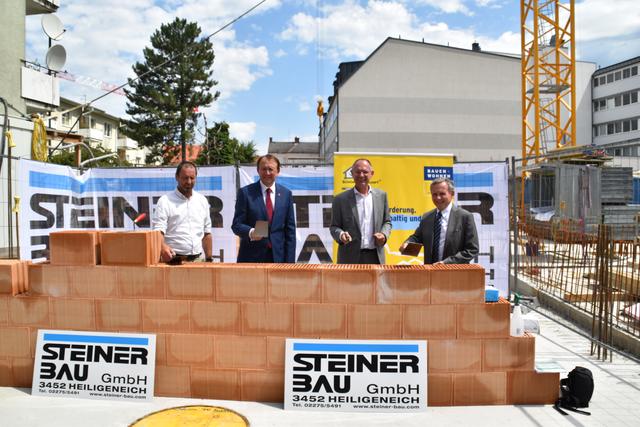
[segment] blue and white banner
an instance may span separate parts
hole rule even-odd
[[[295,207],[297,241],[296,248],[296,262],[311,263],[332,263],[332,238],[329,231],[331,216],[331,205],[333,197],[333,167],[320,167],[306,166],[301,168],[291,167],[282,167],[276,182],[286,187],[292,191]],[[256,167],[240,167],[240,185],[244,186],[256,182],[259,178]]]
[[[39,261],[49,259],[49,232],[54,231],[82,229],[119,230],[134,230],[133,220],[141,213],[146,213],[148,217],[138,223],[140,229],[149,229],[155,205],[160,197],[176,188],[175,168],[91,169],[80,175],[72,168],[63,166],[26,160],[20,160],[20,192],[22,208],[20,212],[20,259]],[[236,258],[236,239],[230,229],[233,216],[235,196],[235,171],[233,166],[220,167],[200,167],[195,190],[206,196],[210,202],[213,233],[213,253],[220,261],[233,262]]]
[[[493,163],[462,163],[454,164],[453,177],[456,188],[456,203],[460,206],[473,213],[479,237],[480,249],[478,263],[484,267],[486,272],[486,283],[495,286],[499,291],[501,296],[508,297],[509,263],[509,217],[508,194],[508,170],[505,162]]]

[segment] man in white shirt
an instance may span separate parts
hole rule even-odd
[[[424,264],[458,264],[469,263],[479,253],[479,243],[473,214],[461,208],[454,206],[452,202],[455,192],[453,181],[447,178],[436,178],[430,185],[432,200],[436,208],[424,214],[418,227],[413,234],[399,247],[402,253],[409,242],[424,244]]]
[[[332,205],[332,217],[330,229],[331,235],[339,245],[337,264],[385,264],[384,246],[391,232],[391,223],[388,206],[387,194],[382,190],[372,188],[368,183],[375,173],[369,159],[357,159],[352,166],[351,172],[354,182],[354,188],[345,191],[334,197]]]
[[[172,192],[162,196],[157,203],[152,220],[152,229],[161,231],[163,238],[162,248],[160,256],[162,261],[169,262],[179,256],[184,260],[191,261],[204,257],[207,262],[212,262],[212,244],[210,210],[209,203],[205,196],[193,190],[196,182],[197,168],[193,162],[182,162],[176,169],[177,188]]]

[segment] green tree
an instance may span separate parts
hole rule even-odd
[[[86,165],[86,167],[106,167],[133,166],[128,161],[120,159],[116,154],[100,145],[90,148],[94,158],[105,156],[112,154],[112,156],[92,162]],[[75,150],[59,150],[52,155],[49,160],[52,163],[76,167],[76,159]],[[87,160],[91,158],[91,155],[85,147],[81,146],[82,154],[82,161]]]
[[[224,122],[216,122],[213,127],[207,129],[207,141],[203,144],[203,148],[195,162],[200,165],[220,165],[242,163],[252,163],[256,156],[256,149],[253,142],[241,142],[234,138],[230,137],[228,123]]]
[[[125,133],[138,142],[139,146],[149,148],[146,163],[151,163],[161,160],[162,164],[166,164],[177,155],[187,142],[193,139],[198,107],[208,106],[219,97],[219,92],[211,93],[211,89],[218,83],[212,79],[212,67],[215,57],[212,45],[207,38],[200,38],[201,30],[198,24],[177,18],[172,23],[162,25],[150,38],[152,47],[144,47],[144,62],[137,62],[132,69],[139,78],[135,80],[129,79],[130,89],[125,89],[128,101],[126,111],[131,117],[126,126]]]

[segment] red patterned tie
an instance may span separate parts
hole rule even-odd
[[[269,224],[271,224],[273,215],[273,205],[271,199],[271,189],[267,187],[266,192],[266,199],[265,201],[266,205],[267,217]]]

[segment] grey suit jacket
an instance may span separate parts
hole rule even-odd
[[[357,264],[359,261],[361,242],[361,235],[355,196],[353,187],[334,197],[332,205],[332,217],[330,231],[333,238],[339,245],[337,264]],[[391,230],[391,222],[388,205],[387,194],[383,191],[378,189],[372,188],[374,233],[380,232],[384,234],[388,241]],[[385,259],[384,246],[377,247],[378,258],[381,264],[385,264]],[[352,237],[352,241],[346,244],[341,243],[340,238],[340,234],[345,231]]]
[[[474,219],[472,214],[460,207],[452,206],[448,222],[442,261],[446,264],[457,264],[470,263],[471,260],[476,257],[479,251],[479,242]],[[434,220],[435,222],[436,208],[424,214],[417,229],[405,242],[412,242],[419,243],[424,245],[424,264],[433,264],[432,253]]]

